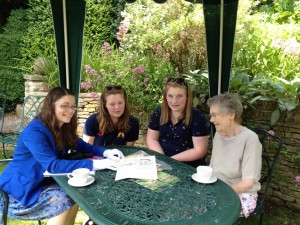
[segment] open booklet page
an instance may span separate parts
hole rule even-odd
[[[156,161],[155,156],[147,156],[145,157],[141,157],[129,158],[121,159],[119,162],[119,167],[116,174],[115,181],[130,178],[141,179],[145,179],[156,180],[157,178],[157,172]]]

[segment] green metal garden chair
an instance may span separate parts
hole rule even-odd
[[[260,215],[259,224],[262,225],[263,223],[263,219],[265,211],[264,209],[264,205],[268,192],[271,181],[273,177],[273,173],[275,164],[277,160],[283,145],[283,142],[281,138],[272,134],[272,133],[265,130],[261,128],[252,126],[248,128],[254,131],[258,136],[262,145],[262,172],[260,182],[262,186],[262,190],[258,194],[258,198],[257,205],[254,211],[249,215],[251,216],[256,215]]]
[[[27,96],[24,100],[22,112],[22,116],[19,124],[16,129],[16,131],[12,133],[5,133],[1,132],[0,142],[2,143],[3,150],[3,154],[4,158],[9,158],[6,153],[7,153],[6,149],[4,148],[8,145],[12,145],[14,149],[16,147],[18,138],[20,134],[27,124],[38,114],[41,109],[41,107],[45,98],[44,96]]]

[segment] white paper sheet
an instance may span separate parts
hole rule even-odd
[[[147,179],[156,180],[157,178],[157,172],[156,161],[155,156],[149,156],[145,157],[129,158],[121,159],[119,162],[119,167],[116,174],[115,181],[129,178],[142,179]]]
[[[44,177],[61,176],[66,176],[69,174],[67,173],[49,173],[47,170],[43,173]],[[95,175],[95,171],[91,171],[90,174],[92,176],[94,176]]]

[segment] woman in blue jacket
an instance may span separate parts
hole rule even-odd
[[[0,178],[0,188],[8,194],[9,198],[9,204],[8,217],[16,219],[48,219],[47,225],[69,225],[74,224],[75,218],[78,210],[78,206],[70,198],[51,178],[44,178],[43,174],[46,170],[51,173],[68,173],[78,168],[87,168],[91,170],[106,169],[116,169],[113,158],[123,158],[123,153],[116,149],[109,150],[99,146],[90,145],[79,138],[76,133],[77,127],[76,103],[74,95],[71,91],[62,87],[56,87],[49,92],[45,99],[43,107],[39,115],[24,129],[19,138],[13,159],[8,166],[3,172]],[[74,149],[93,153],[93,154],[106,157],[108,159],[98,160],[85,159],[77,160],[66,160],[64,159],[69,149]],[[1,201],[0,206],[0,211],[3,206]]]

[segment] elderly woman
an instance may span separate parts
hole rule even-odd
[[[215,125],[216,131],[213,141],[212,157],[211,158],[210,165],[214,170],[214,174],[220,179],[230,185],[240,198],[242,207],[241,212],[246,218],[256,208],[257,192],[261,187],[259,181],[261,173],[262,153],[262,147],[257,135],[252,131],[245,127],[240,125],[243,108],[239,95],[227,93],[212,97],[208,100],[207,104],[210,109],[210,121]]]

